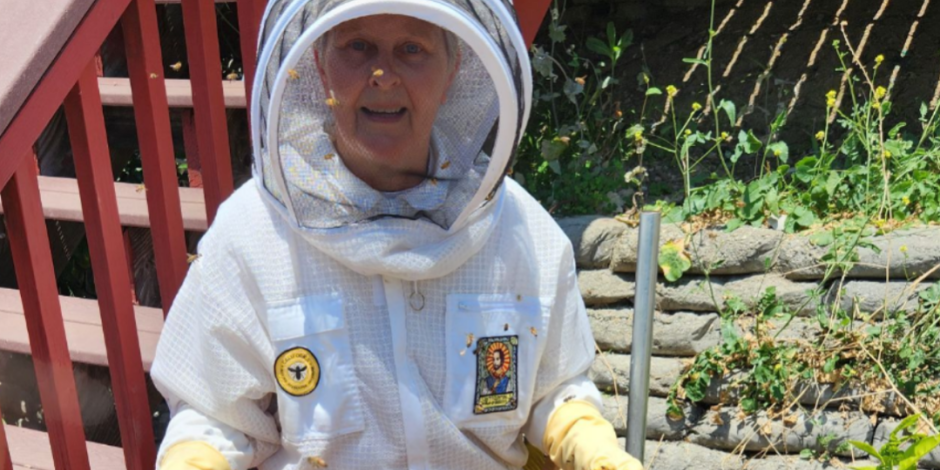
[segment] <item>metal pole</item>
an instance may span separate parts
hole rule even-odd
[[[638,259],[636,273],[636,290],[632,339],[627,424],[626,451],[643,463],[646,431],[652,338],[653,313],[655,304],[655,293],[658,270],[658,259],[661,216],[660,212],[642,212],[640,220],[639,230]]]

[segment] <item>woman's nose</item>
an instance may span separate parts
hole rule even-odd
[[[371,67],[369,82],[371,86],[382,89],[388,89],[398,85],[400,82],[400,77],[396,72],[391,60],[380,58]]]

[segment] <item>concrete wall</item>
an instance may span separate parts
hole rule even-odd
[[[830,386],[807,385],[798,409],[783,417],[770,417],[763,413],[746,416],[735,406],[721,405],[720,395],[731,393],[728,382],[715,383],[703,403],[685,403],[685,419],[674,421],[666,417],[666,395],[695,355],[721,342],[720,318],[707,288],[703,266],[722,264],[710,272],[713,294],[720,301],[730,293],[749,303],[755,302],[767,286],[775,286],[779,300],[800,312],[780,338],[814,341],[819,333],[818,323],[805,317],[815,311],[815,302],[808,293],[819,286],[825,274],[819,260],[829,249],[813,245],[807,236],[785,234],[774,230],[745,227],[730,233],[718,229],[695,233],[686,250],[693,255],[693,268],[675,283],[667,283],[660,277],[654,323],[646,460],[655,469],[822,468],[820,461],[799,459],[799,452],[809,448],[821,456],[826,435],[839,436],[827,446],[831,452],[846,438],[880,445],[899,419],[893,396],[887,396],[884,413],[859,412],[858,400],[833,401],[828,408],[817,405],[841,396],[847,397],[859,392],[849,387],[835,392]],[[590,373],[605,395],[605,413],[623,436],[629,383],[635,267],[638,230],[611,218],[588,216],[558,220],[574,245],[579,271],[579,285],[589,311],[597,343],[601,351]],[[940,229],[932,227],[878,236],[872,241],[881,250],[859,249],[860,260],[846,276],[841,296],[836,296],[837,282],[829,282],[822,286],[827,293],[818,302],[840,302],[847,310],[857,305],[862,312],[877,311],[887,298],[892,307],[910,311],[917,307],[916,293],[931,282],[923,282],[912,294],[905,291],[909,282],[940,263]],[[661,243],[685,236],[677,225],[663,225]],[[940,468],[940,450],[923,461],[932,468]],[[853,456],[850,452],[840,454],[840,463],[849,463]],[[865,459],[856,451],[855,459]]]

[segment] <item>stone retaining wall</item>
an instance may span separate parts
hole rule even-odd
[[[720,320],[715,304],[731,294],[752,305],[766,288],[774,285],[779,300],[805,316],[813,313],[818,302],[840,302],[843,308],[877,313],[886,304],[908,312],[917,307],[917,292],[931,283],[926,281],[916,289],[909,289],[909,280],[923,275],[940,262],[940,229],[933,227],[897,232],[871,240],[879,250],[861,249],[859,262],[847,273],[839,296],[835,281],[823,286],[825,295],[814,299],[809,292],[819,287],[825,272],[819,261],[828,249],[812,245],[808,236],[790,235],[774,230],[743,227],[733,232],[709,230],[695,234],[687,248],[693,259],[693,268],[674,284],[659,280],[654,318],[646,460],[657,470],[701,469],[778,468],[814,469],[867,458],[857,451],[839,452],[838,457],[826,462],[799,459],[803,449],[834,455],[839,444],[848,438],[880,445],[900,418],[891,415],[893,397],[886,398],[888,413],[873,416],[858,411],[857,391],[815,385],[807,386],[799,401],[807,411],[798,411],[784,420],[772,420],[760,413],[747,417],[736,408],[718,405],[720,395],[730,393],[727,379],[713,384],[703,403],[684,404],[685,417],[677,421],[666,418],[668,392],[695,355],[721,342]],[[573,243],[579,270],[579,282],[600,351],[589,374],[604,394],[604,413],[621,435],[625,435],[633,314],[634,276],[638,230],[610,218],[587,216],[562,219],[558,221]],[[820,329],[815,321],[797,316],[780,336],[785,339],[814,338]],[[679,226],[663,224],[660,244],[685,236]],[[931,468],[940,468],[940,449],[921,462]],[[710,271],[711,290],[706,281],[705,266],[719,266]],[[813,413],[815,405],[828,402],[830,407]],[[938,279],[940,271],[926,277]]]

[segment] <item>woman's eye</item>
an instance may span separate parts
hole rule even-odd
[[[367,49],[367,45],[364,41],[358,40],[354,41],[353,41],[349,44],[351,49],[362,52],[366,50]]]
[[[419,45],[415,44],[406,44],[404,47],[404,51],[409,54],[415,54],[419,53],[423,50],[422,49]]]

